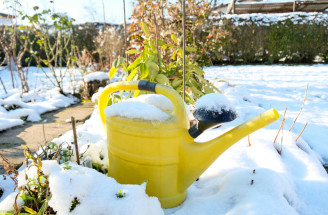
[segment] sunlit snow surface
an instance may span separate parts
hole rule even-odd
[[[50,182],[50,189],[56,189],[50,204],[63,214],[69,210],[70,204],[64,205],[58,205],[62,200],[60,196],[67,198],[67,202],[71,202],[75,196],[81,196],[81,204],[76,207],[76,211],[80,214],[90,214],[89,210],[83,210],[83,208],[94,208],[95,201],[91,199],[97,199],[96,205],[107,213],[110,209],[115,214],[146,214],[150,213],[154,214],[179,215],[215,215],[224,214],[235,215],[254,214],[258,215],[269,214],[275,215],[279,214],[324,215],[328,212],[328,177],[321,163],[328,164],[328,65],[302,66],[281,66],[237,66],[215,67],[206,68],[206,78],[217,86],[235,108],[239,117],[234,121],[216,129],[209,130],[197,138],[197,142],[204,142],[217,136],[248,119],[271,108],[276,108],[282,116],[287,106],[286,121],[283,132],[283,141],[281,147],[281,134],[274,145],[273,141],[281,124],[281,119],[274,123],[250,135],[250,147],[247,137],[238,142],[221,155],[189,188],[186,201],[176,208],[161,210],[154,198],[147,199],[142,190],[132,187],[122,187],[92,170],[88,170],[74,165],[72,170],[65,170],[54,165],[44,165],[47,171],[56,183]],[[90,147],[83,157],[88,157],[95,163],[104,164],[103,169],[108,168],[107,159],[106,138],[96,109],[89,120],[77,128],[79,147],[83,153],[90,143]],[[11,183],[0,181],[0,187],[4,189],[4,195],[0,200],[0,212],[3,207],[10,208],[10,203],[13,199]],[[120,204],[109,204],[108,202],[114,195],[117,189],[127,189],[130,196],[135,198],[122,198],[118,202],[115,198],[111,200]],[[290,133],[289,130],[302,105],[307,84],[309,84],[307,100],[301,114]],[[71,130],[62,136],[52,141],[58,144],[65,142],[70,142],[74,139]],[[91,191],[84,193],[79,189],[73,189],[80,186],[81,181]],[[68,178],[72,178],[71,189],[61,185],[60,180],[65,184]],[[295,140],[307,121],[308,125],[298,141]],[[97,198],[103,195],[107,198]],[[108,190],[108,194],[102,190]],[[281,150],[281,155],[277,152]]]

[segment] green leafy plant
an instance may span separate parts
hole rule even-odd
[[[92,164],[92,168],[98,171],[99,172],[103,172],[102,169],[102,168],[104,165],[103,164],[93,163]]]
[[[27,181],[26,185],[18,188],[19,192],[16,197],[20,196],[23,200],[24,204],[20,209],[15,201],[15,214],[22,213],[20,212],[31,214],[49,214],[54,213],[53,209],[47,205],[51,197],[51,193],[50,192],[48,176],[43,173],[42,169],[42,165],[41,158],[37,155],[33,156],[31,151],[29,150],[27,146],[23,146],[25,147],[24,153],[26,158],[27,165],[29,170],[32,167],[36,167],[36,177],[30,178],[26,175],[25,176]],[[28,159],[32,160],[32,164],[28,165]]]
[[[178,93],[183,94],[183,77],[182,79],[183,69],[182,65],[183,57],[183,50],[175,34],[170,35],[173,43],[166,43],[162,40],[158,40],[158,48],[156,45],[155,35],[151,31],[149,27],[146,23],[142,23],[144,35],[143,45],[138,49],[131,49],[126,52],[127,54],[135,56],[135,60],[129,65],[119,57],[113,63],[109,75],[110,79],[114,76],[118,69],[125,74],[122,79],[126,81],[139,80],[146,80],[172,86]],[[213,91],[220,91],[211,84],[211,83],[204,79],[204,71],[198,67],[196,63],[186,56],[186,103],[194,103],[196,99],[205,94],[215,92]],[[160,49],[171,55],[169,63],[162,59],[163,58],[162,54],[156,51]],[[192,47],[186,47],[186,52],[194,52],[197,50]],[[141,92],[135,91],[134,96],[138,96]]]
[[[77,197],[74,197],[74,198],[71,205],[70,210],[71,213],[76,207],[76,206],[80,204],[80,202]]]
[[[66,142],[58,145],[56,143],[50,142],[42,146],[40,148],[42,152],[38,155],[40,156],[42,160],[57,160],[57,161],[59,164],[64,163],[70,160],[73,153],[73,151],[71,145],[67,143]],[[66,143],[68,145],[65,147],[62,146]]]
[[[67,170],[71,170],[72,168],[73,167],[69,165],[69,162],[65,162],[63,166],[63,169]]]
[[[116,192],[116,197],[119,198],[124,198],[126,194],[127,193],[123,192],[122,191],[120,188],[117,194]]]

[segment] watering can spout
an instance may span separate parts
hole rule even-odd
[[[238,141],[244,137],[247,136],[257,130],[266,126],[279,119],[279,114],[275,109],[271,109],[250,119],[227,132],[216,138],[207,142],[203,143],[198,143],[194,142],[194,139],[187,134],[188,141],[185,141],[182,146],[181,155],[180,160],[181,158],[181,169],[180,173],[182,174],[179,181],[180,183],[180,190],[184,190],[188,188],[221,154],[231,146]]]

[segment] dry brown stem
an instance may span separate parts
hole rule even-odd
[[[285,113],[284,116],[282,124],[281,133],[282,131],[281,138],[281,148],[279,152],[280,156],[282,152],[283,136],[283,128],[285,120]]]
[[[17,176],[18,176],[18,172],[14,165],[14,164],[11,163],[4,155],[0,153],[0,156],[6,164],[4,166],[5,171],[6,169],[5,175],[4,173],[3,177],[5,180],[7,176],[8,177],[11,178],[15,185],[15,189],[16,189],[18,185],[18,181]]]
[[[158,27],[155,14],[154,12],[154,18],[155,28],[156,40],[156,44],[157,52],[158,62],[159,72],[161,73],[160,57],[160,55],[158,43],[158,30],[157,25]]]
[[[71,117],[73,131],[74,139],[75,150],[76,154],[77,164],[80,165],[79,153],[77,141],[76,129],[75,122],[75,118],[73,117]]]
[[[250,136],[248,136],[248,140],[249,148],[251,145],[250,140]]]
[[[296,142],[301,135],[305,129],[308,123],[309,122],[307,122],[300,133],[296,139]]]
[[[290,132],[293,127],[299,116],[300,115],[306,100],[307,100],[307,95],[308,87],[308,83],[307,86],[305,93],[303,102],[300,110],[293,123],[289,130]]]
[[[283,117],[282,122],[279,129],[277,134],[275,138],[273,143],[275,143],[276,140],[279,134],[281,129],[282,129],[285,119],[285,115],[287,110],[287,108],[286,106],[285,111]]]

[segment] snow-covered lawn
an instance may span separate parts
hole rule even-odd
[[[73,198],[78,196],[80,204],[73,210],[71,214],[128,214],[205,215],[228,214],[270,214],[275,215],[280,214],[325,215],[328,211],[328,176],[322,165],[328,163],[328,65],[300,66],[277,66],[237,66],[215,67],[206,68],[206,78],[213,82],[231,102],[237,111],[239,118],[219,128],[210,130],[198,137],[197,141],[202,142],[213,138],[219,135],[253,116],[271,108],[276,108],[282,117],[284,111],[287,106],[286,120],[283,132],[283,141],[281,146],[281,131],[274,145],[273,141],[281,124],[281,119],[274,123],[250,135],[250,147],[247,138],[242,139],[225,152],[189,188],[187,198],[184,203],[175,208],[162,210],[156,198],[145,196],[143,185],[120,185],[92,169],[80,167],[71,163],[71,170],[65,170],[52,161],[47,161],[43,167],[44,171],[49,174],[50,188],[53,195],[49,205],[55,209],[59,214],[68,214]],[[90,119],[77,128],[79,147],[81,152],[86,151],[83,158],[89,157],[95,163],[102,165],[102,169],[108,168],[107,161],[106,137],[103,130],[97,109],[96,108]],[[13,192],[13,183],[7,180],[0,182],[0,188],[4,189],[4,194],[0,199],[0,211],[12,208],[12,202],[15,196]],[[289,130],[302,105],[307,84],[309,84],[308,96],[301,114],[290,133]],[[62,136],[53,140],[57,144],[73,141],[72,130]],[[298,141],[295,140],[307,121],[308,125]],[[123,190],[126,195],[122,198],[115,197],[119,190]],[[277,152],[282,148],[281,155]]]

